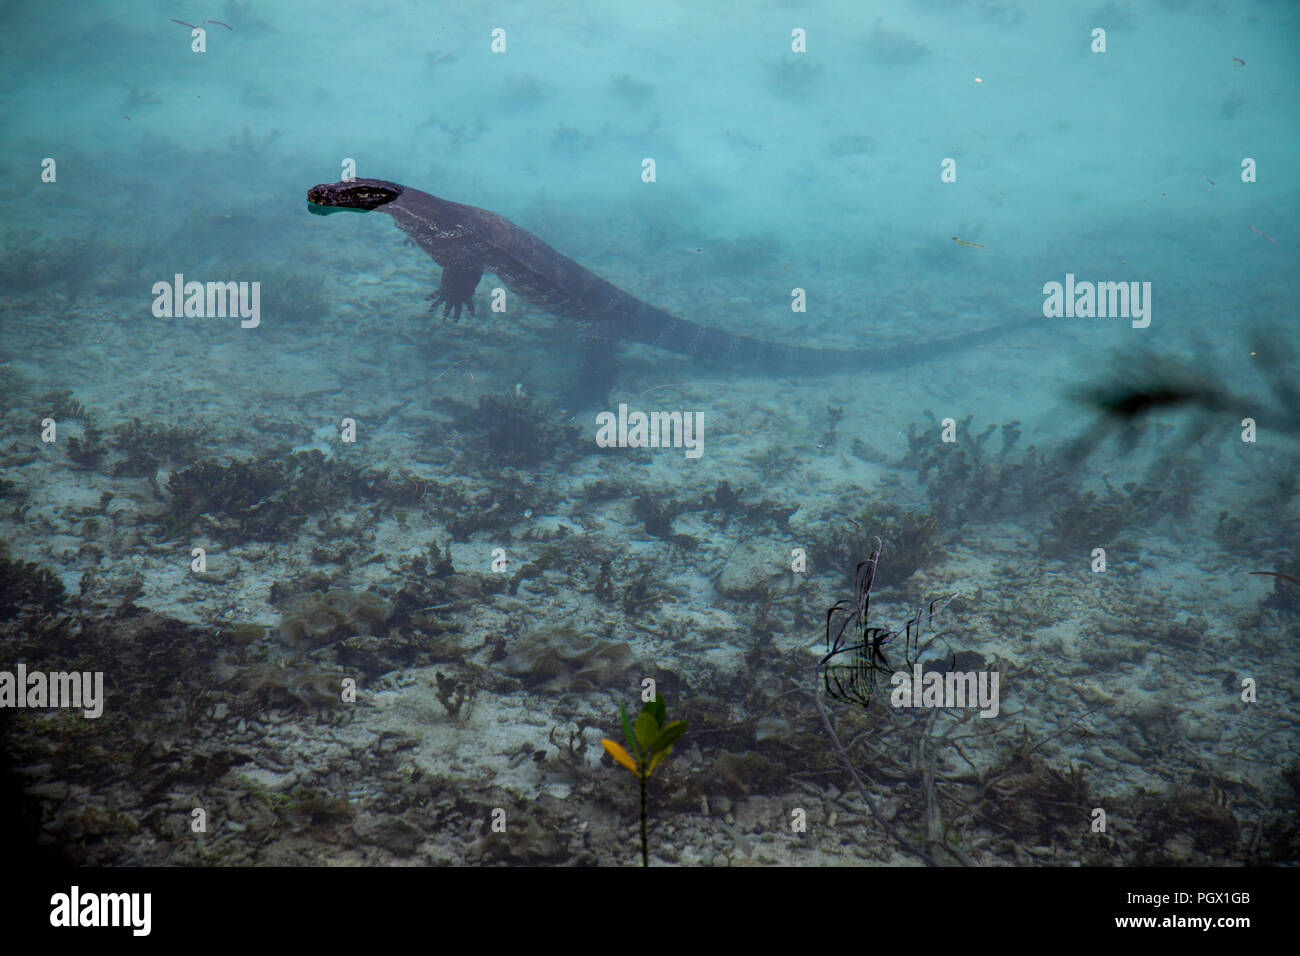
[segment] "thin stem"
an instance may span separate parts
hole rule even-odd
[[[648,815],[647,804],[647,776],[639,774],[640,786],[640,829],[643,866],[648,868],[648,847],[647,824]]]
[[[841,755],[846,768],[876,822],[905,850],[919,857],[930,866],[939,865],[929,853],[911,843],[888,821],[881,814],[855,769],[847,753],[841,744],[821,700],[820,670],[815,675],[815,685],[814,698],[825,727],[835,746]]]

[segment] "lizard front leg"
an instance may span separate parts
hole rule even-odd
[[[441,305],[444,319],[450,315],[457,319],[461,316],[462,308],[467,307],[471,316],[475,314],[473,295],[482,275],[482,267],[474,265],[455,265],[442,268],[439,288],[429,297],[431,301],[431,311]]]

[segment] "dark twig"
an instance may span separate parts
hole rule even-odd
[[[825,727],[873,818],[901,847],[933,866],[940,865],[929,851],[912,843],[881,815],[839,738],[821,700],[822,684],[831,698],[868,708],[876,688],[877,676],[893,673],[887,652],[892,641],[902,636],[904,661],[910,668],[929,645],[920,643],[924,627],[958,595],[932,602],[927,609],[918,609],[900,629],[876,628],[868,625],[870,598],[883,542],[878,538],[870,557],[856,568],[854,599],[838,601],[828,612],[826,623],[826,652],[819,663],[814,699]],[[948,739],[955,727],[936,739],[928,732],[934,721],[933,716],[919,736],[915,773],[919,774],[926,801],[925,819],[928,839],[936,840],[935,830],[944,829],[937,841],[965,866],[977,865],[969,855],[948,843],[937,800],[937,785],[941,780],[937,765],[937,749],[926,744],[951,743]],[[861,635],[861,642],[849,645],[849,632]],[[846,658],[849,663],[832,663],[838,658]]]
[[[840,742],[829,717],[822,703],[820,681],[820,669],[815,675],[816,681],[814,700],[826,730],[840,754],[847,769],[862,798],[878,825],[887,833],[906,851],[919,857],[930,866],[938,866],[937,861],[925,850],[916,846],[899,832],[881,813]]]

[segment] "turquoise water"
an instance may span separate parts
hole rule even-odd
[[[1295,861],[1297,701],[1296,410],[1297,6],[1263,2],[915,3],[693,4],[314,5],[41,4],[4,9],[0,370],[6,601],[0,670],[103,672],[103,715],[89,720],[0,696],[27,835],[79,863],[638,864],[636,781],[602,748],[649,680],[689,728],[651,778],[653,864],[1264,864]],[[842,368],[774,366],[619,342],[612,387],[593,398],[578,345],[587,331],[486,269],[471,315],[447,321],[427,306],[440,269],[385,213],[311,216],[306,189],[352,176],[381,179],[501,215],[629,294],[701,327],[811,348],[889,350]],[[914,648],[898,633],[844,701],[821,697],[826,609],[846,598],[877,537],[883,539],[868,626],[893,627],[956,593]],[[1000,677],[997,713],[890,706],[890,676],[911,667]],[[637,447],[599,432],[621,408],[695,423],[695,447]],[[208,283],[243,283],[245,313],[214,311]],[[175,315],[175,276],[203,284],[192,314]],[[1068,314],[1045,314],[1052,282],[1074,290]],[[1100,299],[1123,314],[1071,315],[1101,283]],[[210,823],[197,835],[185,823],[197,805]]]

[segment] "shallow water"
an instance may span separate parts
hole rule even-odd
[[[1295,861],[1300,594],[1297,528],[1296,258],[1297,8],[1277,2],[916,3],[772,5],[738,14],[685,5],[505,4],[491,13],[419,6],[216,5],[197,38],[167,5],[55,3],[8,9],[1,57],[6,255],[0,260],[1,538],[0,696],[19,841],[78,864],[640,864],[636,779],[603,748],[651,687],[689,727],[650,778],[652,864],[1268,864]],[[484,275],[473,315],[446,321],[427,306],[440,269],[382,213],[309,216],[305,190],[352,175],[391,181],[502,215],[630,294],[701,326],[814,348],[877,349],[936,343],[925,362],[862,361],[850,369],[765,367],[623,343],[608,396],[581,399],[580,329]],[[696,423],[693,446],[605,448],[598,416],[626,408]],[[897,687],[915,668],[998,689],[981,707],[901,707]],[[854,596],[854,571],[882,540],[869,614],[826,662],[826,610]],[[172,283],[246,283],[245,314],[172,312]],[[1125,283],[1126,313],[1050,316],[1051,282],[1076,306],[1087,284]],[[53,708],[34,691],[52,673],[89,674],[81,704]],[[892,629],[858,672],[844,672],[866,626]],[[1006,325],[1005,333],[950,351],[942,339]],[[1100,302],[1120,307],[1121,286],[1101,286]]]

